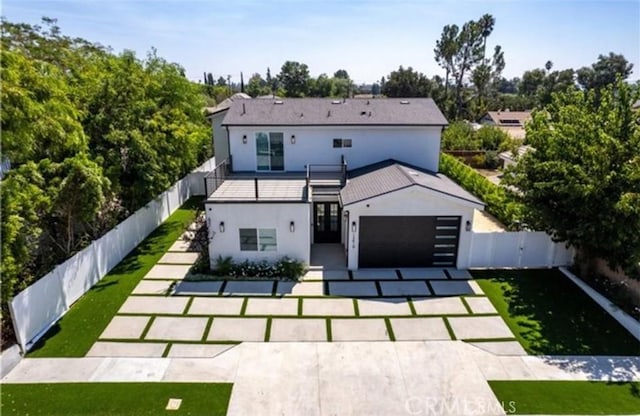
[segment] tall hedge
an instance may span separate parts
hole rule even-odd
[[[522,205],[511,196],[507,190],[491,182],[475,170],[461,162],[454,157],[441,152],[439,168],[440,172],[453,180],[481,200],[486,204],[486,210],[504,224],[508,229],[516,229],[519,227],[522,210]]]

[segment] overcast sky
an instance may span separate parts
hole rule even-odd
[[[244,72],[246,81],[253,72],[265,74],[267,66],[275,76],[286,59],[308,64],[312,77],[344,68],[357,83],[376,81],[401,65],[410,66],[430,76],[445,73],[435,64],[433,50],[444,25],[462,23],[490,12],[496,19],[495,29],[488,42],[488,49],[499,43],[505,52],[506,67],[503,73],[506,77],[521,76],[525,70],[543,66],[550,59],[556,69],[577,68],[593,63],[599,54],[622,53],[634,66],[633,80],[640,79],[640,0],[615,0],[593,1],[565,0],[473,1],[383,0],[318,1],[306,0],[228,0],[224,1],[132,0],[2,0],[2,16],[13,22],[39,23],[41,16],[56,18],[64,34],[80,37],[112,47],[117,52],[127,49],[134,50],[142,58],[151,47],[156,47],[160,56],[184,66],[189,79],[201,79],[203,71],[212,72],[216,77],[229,74],[238,83],[240,70]]]

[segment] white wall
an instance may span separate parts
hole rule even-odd
[[[310,264],[310,212],[308,203],[206,203],[206,211],[209,228],[209,251],[211,262],[211,267],[215,268],[215,261],[218,256],[231,256],[237,261],[251,260],[255,261],[262,260],[275,261],[285,256]],[[277,251],[240,251],[239,228],[276,228]],[[290,221],[295,223],[295,232],[290,231]],[[220,232],[219,226],[220,222],[224,222],[224,232]]]
[[[474,206],[470,206],[455,198],[433,192],[418,186],[414,186],[374,198],[343,207],[343,210],[349,211],[348,266],[350,270],[356,270],[358,266],[360,216],[461,216],[459,245],[458,250],[457,267],[463,267],[466,262],[466,255],[471,243],[471,233],[465,230],[466,221],[473,222]],[[356,221],[356,233],[351,232],[351,225],[352,221]],[[476,209],[482,209],[482,206],[475,206]]]
[[[215,165],[215,161],[211,159],[158,196],[90,245],[70,258],[14,297],[9,306],[16,336],[22,350],[26,351],[52,325],[85,293],[114,267],[172,213],[193,195],[204,195],[204,190],[196,184],[203,184],[203,176],[211,165]]]
[[[213,136],[213,143],[214,153],[217,158],[221,162],[228,158],[229,154],[227,132],[226,128],[221,125],[222,121],[227,113],[227,111],[222,111],[211,116]]]
[[[394,159],[433,171],[438,171],[441,127],[365,127],[302,126],[298,127],[267,127],[263,128],[237,127],[229,127],[230,147],[234,171],[256,171],[256,153],[255,132],[284,132],[285,171],[305,171],[307,164],[340,164],[342,154],[346,159],[349,170],[389,159]],[[352,148],[333,148],[333,138],[352,139]],[[242,143],[243,134],[247,136],[247,144]],[[295,135],[296,143],[291,143],[291,135]]]
[[[466,263],[462,267],[511,267],[515,268],[528,267],[553,267],[571,265],[573,262],[574,252],[573,248],[566,248],[564,243],[557,243],[552,241],[549,235],[543,232],[519,231],[521,232],[511,232],[471,233],[471,244]]]

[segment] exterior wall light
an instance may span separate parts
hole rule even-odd
[[[472,227],[471,221],[467,220],[466,223],[466,228],[465,226],[466,231],[471,231]]]
[[[295,135],[291,135],[291,144],[295,144],[296,142],[296,137]]]
[[[245,144],[247,143],[247,135],[243,135],[242,139],[242,143]]]
[[[219,224],[219,231],[222,233],[226,232],[225,231],[225,225],[224,221],[221,221]]]
[[[289,225],[289,229],[291,233],[295,232],[295,225],[294,221],[291,221]]]
[[[352,232],[356,232],[357,226],[356,221],[352,221],[351,226],[351,228]]]

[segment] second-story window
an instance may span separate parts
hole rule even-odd
[[[333,148],[341,148],[342,146],[342,139],[338,138],[334,138],[333,141]]]
[[[352,147],[352,139],[333,138],[333,148],[348,148]]]

